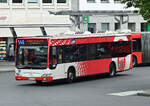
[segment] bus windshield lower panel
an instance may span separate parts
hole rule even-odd
[[[18,47],[17,56],[17,68],[20,69],[46,69],[47,67],[47,55],[48,47],[46,46],[20,46]]]

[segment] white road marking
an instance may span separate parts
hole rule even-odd
[[[118,96],[130,96],[135,95],[139,93],[143,93],[145,91],[128,91],[124,92],[112,93],[111,93],[107,95]]]

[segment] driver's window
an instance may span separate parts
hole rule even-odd
[[[50,58],[49,65],[50,63],[49,67],[50,65],[50,69],[52,69],[56,68],[57,62],[57,54],[56,47],[50,47]]]

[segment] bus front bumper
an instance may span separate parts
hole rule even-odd
[[[14,77],[17,79],[15,80],[26,80],[39,81],[52,81],[53,79],[53,77],[27,77],[19,76]]]

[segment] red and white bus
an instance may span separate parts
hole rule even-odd
[[[145,64],[150,63],[150,33],[148,32],[144,32],[142,33],[131,33],[133,44],[133,49],[132,53],[133,57],[133,66],[135,66],[139,64]]]
[[[135,65],[143,63],[142,62],[142,52],[141,39],[141,33],[131,33],[132,37],[133,45],[133,49],[132,54],[133,58],[132,56],[133,62],[133,66],[137,66]]]
[[[43,81],[51,81],[59,79],[66,79],[70,82],[72,82],[76,77],[92,75],[104,73],[108,73],[110,76],[114,76],[117,72],[121,72],[128,69],[132,68],[132,39],[130,34],[125,35],[80,35],[76,35],[69,37],[48,37],[42,38],[38,37],[32,38],[19,38],[16,40],[15,63],[15,72],[16,80],[33,80],[37,82],[37,83],[41,83]]]

